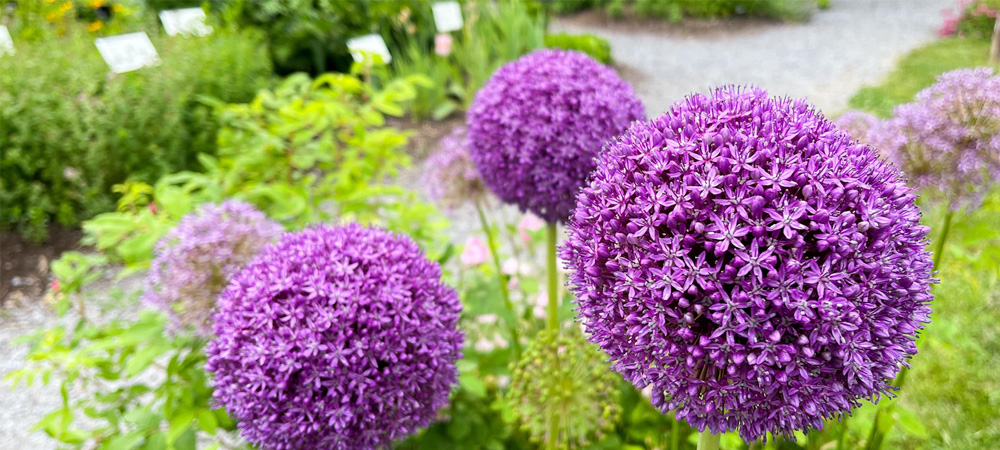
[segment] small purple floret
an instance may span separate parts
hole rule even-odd
[[[790,435],[795,431],[821,427],[825,418],[841,416],[865,399],[882,397],[894,389],[889,384],[916,349],[915,338],[930,316],[932,261],[925,249],[929,229],[921,224],[914,194],[893,166],[879,159],[872,148],[854,141],[804,101],[769,97],[764,90],[729,86],[679,101],[666,113],[649,122],[637,123],[603,150],[568,227],[568,240],[561,250],[578,302],[579,316],[591,337],[610,357],[614,369],[638,387],[653,386],[653,404],[663,412],[672,411],[696,427],[717,433],[736,430],[749,442],[770,433]]]
[[[644,118],[643,106],[629,86],[613,70],[578,51],[539,50],[501,67],[478,93],[468,113],[470,152],[488,187],[504,202],[516,205],[523,211],[530,211],[549,222],[565,222],[570,215],[576,195],[594,166],[594,158],[606,141],[625,130],[632,121]]]
[[[278,243],[265,247],[256,259],[235,275],[220,299],[213,326],[217,338],[208,344],[206,369],[213,374],[215,385],[214,399],[236,419],[245,439],[267,450],[331,449],[340,450],[369,450],[384,447],[430,424],[439,408],[447,404],[449,393],[457,378],[456,360],[461,357],[462,336],[457,327],[461,306],[456,292],[442,283],[439,265],[428,260],[413,241],[402,235],[354,224],[313,228],[285,235]]]

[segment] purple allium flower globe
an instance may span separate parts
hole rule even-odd
[[[423,183],[427,190],[429,197],[445,209],[452,210],[469,201],[476,202],[485,197],[487,190],[479,173],[469,154],[469,143],[465,125],[456,128],[439,142],[437,151],[428,158],[426,162]]]
[[[870,138],[871,134],[877,130],[880,124],[880,120],[876,117],[866,112],[852,110],[844,113],[833,122],[837,128],[846,132],[854,139],[866,144],[871,144]]]
[[[237,420],[244,438],[266,450],[318,449],[359,450],[381,448],[429,424],[448,399],[449,392],[457,377],[456,360],[460,357],[463,337],[457,327],[461,307],[456,292],[442,283],[439,265],[427,259],[409,237],[355,224],[321,227],[284,235],[280,241],[264,248],[256,259],[235,275],[220,299],[213,326],[217,338],[208,344],[206,369],[214,374],[215,398]]]
[[[941,195],[952,210],[960,210],[963,206],[970,210],[978,208],[985,194],[1000,181],[1000,77],[994,75],[991,68],[957,70],[941,75],[936,83],[918,94],[915,102],[897,107],[892,118],[873,138],[874,143],[883,147],[890,160],[898,166],[915,185]]]
[[[856,142],[802,100],[769,97],[764,90],[731,86],[686,98],[655,120],[636,124],[604,148],[588,186],[581,192],[562,252],[578,302],[579,316],[594,342],[609,355],[614,369],[639,388],[653,385],[653,405],[714,433],[737,430],[747,442],[771,433],[789,435],[798,430],[821,427],[824,418],[845,414],[862,399],[880,397],[893,389],[888,383],[916,350],[915,335],[929,321],[933,262],[924,249],[929,228],[921,225],[914,194],[893,166],[879,159],[872,148]]]
[[[516,205],[523,211],[530,211],[551,223],[567,221],[574,204],[575,196],[594,167],[593,159],[607,140],[624,131],[631,122],[644,118],[644,108],[630,87],[610,68],[579,52],[556,50],[538,50],[500,68],[477,94],[468,114],[470,153],[486,184],[502,201]]]
[[[211,325],[208,320],[220,293],[227,285],[231,276],[249,262],[262,247],[278,238],[285,231],[281,225],[269,219],[252,205],[238,200],[229,200],[220,204],[205,204],[182,218],[178,225],[160,240],[155,247],[155,257],[146,278],[148,288],[144,294],[144,302],[168,312],[177,325],[190,327],[203,336],[211,336]]]

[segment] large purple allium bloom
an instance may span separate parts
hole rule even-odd
[[[469,143],[465,125],[456,128],[441,140],[436,151],[426,161],[423,183],[431,199],[446,209],[454,209],[466,202],[476,202],[483,198],[487,192],[479,173],[469,154]]]
[[[285,231],[281,225],[269,219],[252,205],[241,201],[231,200],[218,204],[205,204],[186,216],[155,245],[155,255],[146,279],[147,288],[143,298],[146,303],[167,311],[178,325],[190,327],[203,336],[211,336],[211,326],[208,320],[220,293],[227,285],[231,276],[249,262],[262,247],[278,238]]]
[[[429,424],[444,404],[457,377],[455,362],[459,357],[463,338],[457,326],[461,308],[456,292],[442,283],[439,266],[426,258],[413,241],[402,235],[352,224],[344,226],[315,228],[285,235],[278,243],[265,247],[256,259],[235,275],[220,299],[213,326],[217,338],[208,344],[206,369],[214,374],[215,400],[237,419],[244,438],[266,450],[316,449],[359,450],[381,448]]]
[[[550,222],[566,221],[574,205],[575,196],[594,166],[593,159],[607,140],[624,131],[632,121],[644,118],[643,106],[627,83],[620,79],[614,71],[580,52],[556,50],[539,50],[501,67],[478,93],[468,113],[470,152],[487,185],[502,201],[516,205],[523,211],[530,211]]]
[[[873,143],[882,147],[891,161],[897,165],[917,187],[927,188],[943,197],[950,208],[956,210],[966,207],[970,210],[977,208],[990,188],[1000,181],[1000,77],[994,75],[991,68],[957,70],[941,75],[936,83],[918,94],[915,102],[897,107],[892,118],[873,138]]]
[[[609,355],[614,369],[639,388],[652,385],[653,405],[714,433],[737,430],[748,442],[771,433],[790,435],[795,430],[821,427],[824,418],[845,414],[862,399],[879,397],[894,389],[888,384],[908,357],[916,353],[915,336],[930,318],[932,261],[925,247],[928,228],[920,225],[915,196],[893,166],[879,159],[872,148],[855,142],[802,100],[769,97],[764,90],[729,86],[683,100],[652,122],[636,123],[603,150],[588,186],[581,192],[562,252],[578,302],[579,316],[594,341]]]

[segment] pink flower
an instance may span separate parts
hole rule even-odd
[[[466,242],[462,253],[459,260],[466,266],[476,266],[485,263],[488,259],[489,255],[487,247],[483,241],[477,237],[470,237]]]
[[[58,293],[60,289],[60,284],[58,280],[52,280],[50,284],[50,290],[55,293]]]
[[[517,227],[520,236],[526,245],[530,243],[531,238],[529,232],[539,231],[546,223],[540,218],[533,214],[529,213],[524,215]]]
[[[451,35],[446,33],[440,33],[435,36],[435,53],[441,56],[446,56],[450,55],[452,49],[453,39]]]

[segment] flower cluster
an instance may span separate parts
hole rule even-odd
[[[219,295],[229,282],[229,278],[251,260],[264,245],[277,239],[284,231],[283,227],[249,204],[241,201],[230,200],[220,204],[205,204],[183,218],[155,247],[155,257],[146,278],[147,289],[143,298],[144,302],[168,312],[177,324],[190,327],[203,336],[211,336],[211,327],[208,320]]]
[[[439,409],[447,403],[449,392],[457,377],[456,360],[460,357],[463,338],[457,327],[461,306],[455,291],[442,283],[439,265],[428,260],[409,237],[352,224],[340,227],[319,227],[285,235],[278,243],[265,247],[256,259],[235,275],[220,299],[213,326],[217,338],[208,344],[206,369],[214,374],[214,398],[235,418],[245,439],[269,450],[317,449],[360,450],[381,448],[429,424]]]
[[[936,83],[918,94],[915,102],[897,107],[892,118],[872,136],[872,142],[880,147],[917,187],[930,188],[943,196],[952,210],[977,208],[992,185],[1000,181],[1000,77],[994,75],[991,68],[957,70],[941,75]]]
[[[469,143],[465,126],[456,128],[441,140],[436,151],[426,160],[423,182],[431,199],[446,209],[455,209],[467,201],[477,202],[484,198],[487,192],[479,173],[469,154]]]
[[[618,379],[608,369],[605,355],[585,341],[578,328],[561,332],[549,330],[540,333],[513,368],[507,400],[516,419],[521,423],[521,427],[533,441],[540,443],[550,442],[555,444],[554,448],[571,449],[584,447],[594,438],[613,428],[621,413],[618,403]],[[554,440],[548,436],[554,429],[558,434]]]
[[[579,52],[555,50],[539,50],[501,67],[478,93],[468,113],[470,152],[488,187],[502,200],[534,213],[549,222],[566,221],[572,211],[575,196],[594,166],[593,160],[607,140],[623,131],[631,122],[644,117],[643,107],[628,84],[619,78],[614,70]]]
[[[916,353],[915,336],[930,318],[932,261],[925,247],[928,228],[921,225],[914,194],[894,167],[878,158],[871,148],[855,142],[802,100],[769,97],[764,90],[729,86],[687,98],[653,121],[635,124],[601,153],[588,187],[581,192],[562,252],[578,302],[579,316],[594,341],[611,357],[612,367],[640,389],[652,384],[653,404],[663,412],[675,409],[678,418],[715,433],[736,430],[749,442],[770,433],[789,435],[796,430],[821,427],[824,419],[846,413],[862,399],[879,397],[894,389],[888,384],[908,357]]]
[[[844,113],[833,122],[837,128],[848,133],[854,139],[864,144],[871,144],[870,136],[878,133],[878,129],[881,123],[877,117],[865,112],[855,110],[851,110]]]

